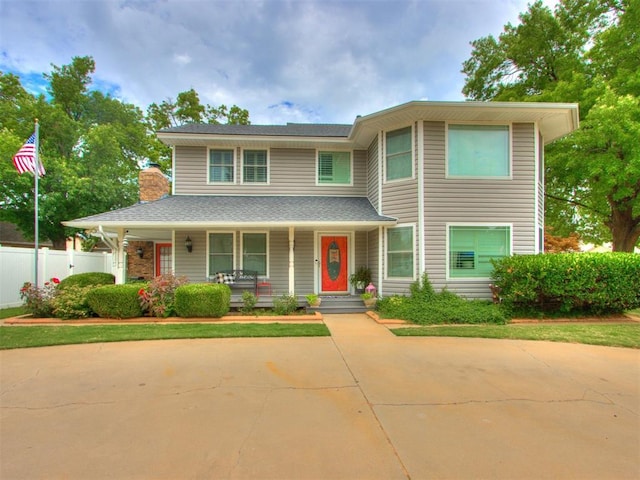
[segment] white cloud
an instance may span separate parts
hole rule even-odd
[[[249,110],[253,123],[320,122],[350,123],[359,114],[365,115],[412,99],[460,100],[464,79],[459,69],[471,53],[469,42],[484,35],[498,35],[507,22],[517,23],[518,13],[527,9],[527,0],[380,0],[362,1],[313,0],[213,1],[191,0],[61,0],[39,1],[3,0],[0,4],[0,70],[23,74],[24,78],[50,71],[50,64],[65,65],[75,56],[90,55],[96,60],[95,85],[104,86],[111,93],[145,108],[148,104],[174,97],[181,91],[194,87],[204,103],[238,105]]]

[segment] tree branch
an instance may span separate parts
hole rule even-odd
[[[558,201],[567,203],[584,208],[588,210],[596,213],[605,217],[609,216],[609,212],[603,212],[598,210],[593,207],[577,201],[569,199],[556,196],[545,192],[544,196]]]

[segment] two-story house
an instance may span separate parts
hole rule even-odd
[[[340,295],[354,293],[348,277],[360,266],[368,266],[380,295],[408,293],[409,285],[426,272],[435,288],[445,287],[470,298],[490,298],[491,258],[543,251],[544,203],[544,145],[578,128],[578,105],[553,103],[439,102],[415,101],[357,118],[352,125],[298,124],[276,125],[186,125],[159,131],[158,137],[173,148],[173,183],[170,197],[67,222],[67,226],[96,229],[118,252],[119,266],[123,265],[123,245],[130,241],[154,242],[158,259],[155,274],[170,270],[195,282],[209,281],[219,271],[234,269],[254,270],[271,286],[273,295],[282,293]]]

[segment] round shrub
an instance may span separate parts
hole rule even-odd
[[[218,318],[223,316],[228,313],[230,309],[231,291],[228,285],[222,284],[200,283],[198,284],[189,284],[178,287],[175,291],[174,308],[178,316],[183,317],[203,317]]]
[[[94,288],[88,292],[87,297],[88,304],[93,311],[101,317],[106,318],[132,318],[142,316],[142,310],[138,296],[139,285],[133,284],[125,284],[123,285],[107,285]]]
[[[109,273],[97,272],[88,272],[71,275],[62,280],[59,285],[59,289],[63,290],[68,287],[73,285],[81,287],[115,284],[115,276]]]
[[[87,301],[87,294],[95,287],[89,286],[68,285],[64,290],[60,290],[58,294],[52,299],[53,313],[55,317],[63,319],[74,319],[87,318],[93,316],[93,311]]]

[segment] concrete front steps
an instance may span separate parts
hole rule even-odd
[[[345,313],[362,313],[370,310],[364,304],[360,296],[319,296],[322,299],[320,307],[307,307],[307,310],[311,312],[319,312],[322,314]]]

